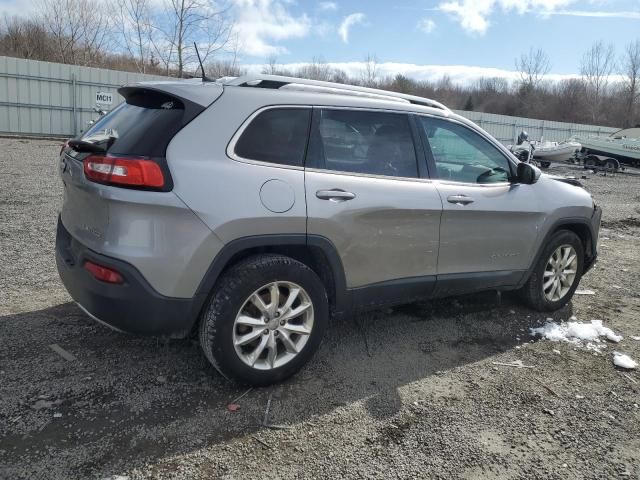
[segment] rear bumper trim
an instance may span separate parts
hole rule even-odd
[[[78,302],[75,302],[78,307],[88,316],[93,320],[111,329],[120,333],[127,333],[108,323],[101,320],[94,315],[90,312]]]
[[[89,249],[73,238],[59,219],[56,243],[56,263],[61,280],[74,301],[93,319],[118,331],[136,334],[180,338],[186,337],[190,333],[199,313],[196,309],[198,303],[191,298],[174,298],[164,296],[155,291],[138,270],[131,264],[99,254]],[[120,272],[124,279],[123,284],[111,284],[100,281],[82,267],[86,259],[111,268]]]

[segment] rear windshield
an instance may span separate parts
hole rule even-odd
[[[128,95],[125,102],[103,117],[84,134],[80,139],[104,147],[108,153],[122,155],[136,155],[154,157],[161,157],[165,155],[167,145],[176,133],[186,124],[184,104],[180,100],[165,94],[149,90],[136,90]]]

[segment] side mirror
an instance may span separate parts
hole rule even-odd
[[[533,184],[537,182],[540,177],[541,172],[538,168],[531,164],[522,162],[517,165],[517,182],[524,184]]]

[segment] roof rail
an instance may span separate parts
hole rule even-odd
[[[282,88],[315,91],[319,93],[329,93],[360,96],[385,100],[405,102],[450,111],[447,107],[440,102],[422,97],[366,87],[314,80],[274,75],[260,74],[232,78],[226,77],[217,81],[226,85],[276,89]]]

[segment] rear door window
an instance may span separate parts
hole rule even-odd
[[[343,110],[321,109],[317,115],[317,120],[312,131],[308,165],[323,169],[345,172],[411,178],[418,177],[417,159],[408,117],[404,114],[358,110]]]
[[[311,108],[272,108],[259,113],[251,122],[241,134],[234,148],[234,153],[240,158],[291,166],[303,166],[311,117]]]
[[[81,140],[93,143],[104,148],[108,154],[123,155],[135,155],[153,157],[165,157],[167,145],[175,135],[189,120],[185,114],[185,106],[182,101],[164,93],[142,89],[128,93],[126,101],[98,121],[82,136]]]

